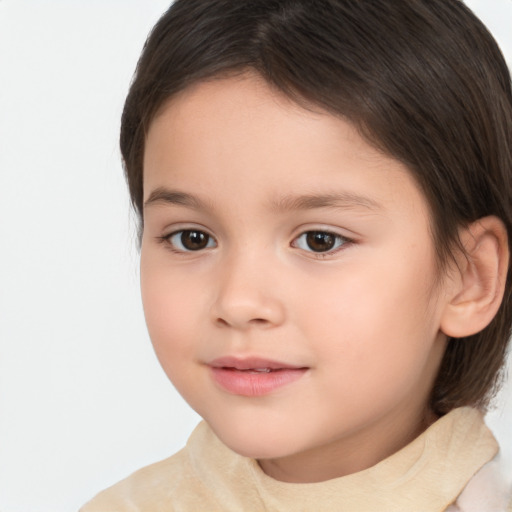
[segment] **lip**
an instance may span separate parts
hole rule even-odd
[[[257,357],[244,358],[228,357],[223,357],[214,360],[208,364],[213,380],[223,389],[232,394],[251,397],[267,395],[298,380],[307,372],[308,368]]]

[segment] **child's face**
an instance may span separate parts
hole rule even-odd
[[[364,469],[392,453],[415,437],[424,427],[429,392],[444,351],[445,337],[439,330],[447,295],[446,279],[435,287],[436,267],[426,202],[404,166],[370,147],[350,124],[330,115],[310,112],[294,105],[253,76],[200,83],[174,99],[153,122],[148,135],[144,162],[145,224],[142,245],[141,277],[144,308],[150,335],[161,364],[178,390],[226,444],[239,453],[259,459],[265,472],[287,481],[316,481]]]

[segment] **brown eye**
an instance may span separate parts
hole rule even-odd
[[[314,231],[312,232],[308,232],[306,236],[306,243],[310,249],[316,252],[323,252],[331,250],[334,247],[336,240],[335,236],[329,233],[323,232],[318,232]]]
[[[340,235],[334,233],[323,231],[308,231],[300,235],[296,240],[295,245],[301,249],[312,252],[321,253],[329,252],[338,248],[349,241]]]
[[[176,251],[186,252],[193,251],[197,251],[215,246],[215,242],[211,236],[204,232],[199,230],[182,230],[172,234],[168,239],[171,244]]]

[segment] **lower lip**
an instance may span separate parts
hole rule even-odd
[[[300,379],[306,372],[307,368],[287,369],[289,368],[266,372],[255,372],[245,371],[228,368],[222,368],[212,367],[211,370],[214,381],[222,388],[230,393],[243,396],[261,396],[269,394],[278,389]]]

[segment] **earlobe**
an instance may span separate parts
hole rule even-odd
[[[478,333],[488,325],[497,313],[503,297],[509,262],[509,252],[506,228],[501,220],[493,215],[476,221],[462,231],[459,236],[467,254],[460,254],[457,260],[459,262],[458,269],[454,269],[453,287],[450,292],[441,322],[441,331],[449,337],[457,338],[469,336]]]

